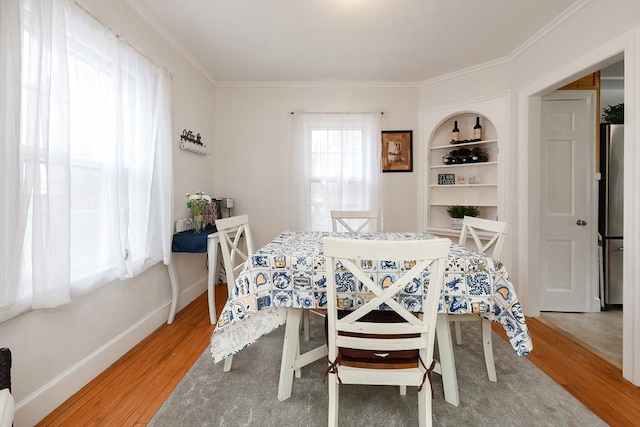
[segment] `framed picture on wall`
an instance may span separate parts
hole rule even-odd
[[[382,131],[382,172],[412,172],[413,168],[412,149],[412,130],[405,130],[401,131]]]

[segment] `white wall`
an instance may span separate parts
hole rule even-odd
[[[134,279],[113,282],[60,308],[29,312],[0,324],[0,347],[10,347],[13,356],[12,389],[17,402],[16,427],[33,425],[167,320],[171,294],[167,268],[160,263]],[[184,193],[198,191],[212,192],[214,188],[213,156],[201,156],[178,149],[179,136],[184,128],[200,133],[205,144],[213,147],[214,127],[215,86],[176,49],[169,45],[123,1],[85,1],[82,5],[101,21],[160,65],[173,72],[172,95],[174,175],[174,214],[179,217],[188,216]],[[182,290],[190,291],[180,301],[180,308],[206,290],[205,255],[177,255],[177,267]]]
[[[482,66],[475,69],[470,69],[466,72],[459,75],[446,78],[442,78],[427,82],[426,81],[420,89],[419,98],[420,103],[419,107],[421,111],[431,110],[440,108],[444,105],[455,104],[462,102],[466,100],[481,97],[511,89],[511,69],[509,63],[500,63],[493,66]]]
[[[249,214],[256,247],[261,247],[282,231],[291,229],[290,212],[290,187],[289,164],[293,116],[289,113],[298,111],[315,112],[382,112],[382,130],[413,130],[416,144],[418,99],[416,87],[399,88],[383,87],[303,87],[291,86],[287,87],[221,87],[217,88],[216,113],[216,134],[215,169],[216,197],[233,197],[235,201],[234,214]],[[383,173],[384,199],[384,230],[389,231],[415,231],[417,227],[416,179],[417,173]]]

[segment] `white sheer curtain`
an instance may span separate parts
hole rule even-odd
[[[2,142],[3,193],[0,197],[3,208],[3,223],[2,253],[0,269],[2,276],[2,320],[17,314],[28,304],[35,308],[56,306],[70,301],[69,284],[70,265],[68,252],[69,242],[69,119],[64,4],[60,2],[39,2],[19,3],[11,0],[2,2],[2,45],[7,48],[0,62],[14,64],[13,71],[2,79],[3,93],[13,93],[3,113],[3,120],[11,126],[3,127]],[[31,287],[27,289],[22,271],[29,266]],[[33,264],[22,256],[29,251],[38,262]],[[12,21],[8,28],[3,23],[7,21]],[[10,51],[11,57],[3,57]]]
[[[69,301],[72,296],[114,279],[134,276],[158,261],[168,263],[170,255],[171,207],[170,85],[166,73],[70,1],[26,0],[1,0],[0,5],[2,27],[0,31],[2,89],[1,132],[3,181],[0,197],[2,236],[0,243],[0,322],[30,309],[59,306]]]
[[[380,138],[380,113],[296,113],[294,117],[292,144],[291,169],[292,173],[291,216],[294,230],[331,230],[330,210],[376,210],[382,215],[381,207],[380,158],[381,145]]]
[[[151,64],[133,48],[125,44],[119,44],[119,78],[121,89],[116,93],[120,96],[115,111],[119,113],[117,129],[121,130],[118,147],[122,148],[124,156],[117,164],[120,170],[113,184],[120,183],[123,197],[120,204],[121,211],[127,212],[122,221],[123,250],[131,255],[126,258],[126,277],[132,277],[159,261],[169,265],[171,250],[171,218],[172,172],[171,149],[170,84],[167,74]]]
[[[18,184],[23,177],[22,156],[19,143],[20,137],[21,51],[20,6],[17,1],[0,1],[0,95],[0,168],[1,172],[0,187],[0,225],[2,232],[0,239],[0,309],[4,311],[10,309],[13,302],[19,298],[17,284],[20,279],[20,264],[27,209],[30,197]]]

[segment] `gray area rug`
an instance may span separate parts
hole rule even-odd
[[[328,393],[323,378],[326,361],[320,360],[304,368],[300,379],[294,379],[292,398],[282,402],[277,399],[277,392],[284,329],[283,325],[234,356],[232,371],[222,373],[222,363],[214,364],[209,349],[205,350],[171,395],[150,421],[149,426],[327,426]],[[460,407],[455,407],[444,401],[441,377],[434,374],[433,424],[438,426],[471,425],[478,426],[515,425],[538,426],[595,426],[606,425],[593,413],[524,357],[517,356],[508,343],[494,333],[493,342],[498,382],[493,384],[487,378],[481,346],[479,322],[463,322],[463,345],[454,345],[460,398]],[[346,385],[340,391],[339,423],[343,426],[416,426],[418,415],[417,389],[409,387],[406,396],[401,396],[397,387]],[[323,324],[312,315],[312,337],[310,342],[303,342],[303,351],[318,345],[324,340]]]

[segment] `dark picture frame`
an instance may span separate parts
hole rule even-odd
[[[382,172],[413,172],[412,130],[401,130],[399,131],[382,131]]]

